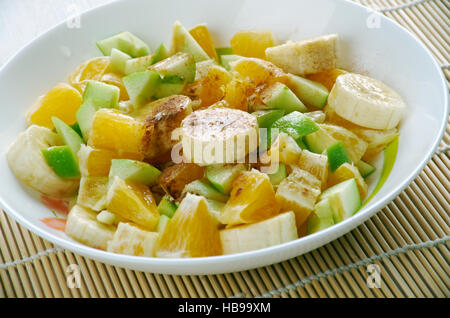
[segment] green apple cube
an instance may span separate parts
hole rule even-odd
[[[346,149],[343,142],[342,141],[338,141],[326,149],[327,154],[330,168],[333,173],[340,166],[345,163],[350,162],[350,160]]]
[[[316,82],[297,76],[290,74],[288,84],[289,87],[301,101],[307,105],[313,106],[319,108],[323,108],[326,104],[328,98],[329,92],[325,86],[320,83]]]
[[[171,51],[176,53],[181,52],[188,53],[193,56],[196,62],[204,61],[209,59],[209,57],[201,47],[187,30],[182,26],[180,22],[176,21],[173,27],[172,43],[172,47]]]
[[[149,47],[140,39],[131,33],[129,32],[122,32],[113,36],[96,43],[101,52],[106,56],[110,56],[113,48],[117,49],[133,57],[138,57],[143,56],[151,54],[150,53]]]
[[[94,116],[96,112],[99,108],[90,103],[83,103],[78,110],[76,114],[76,116],[84,141],[88,142],[89,134],[91,129]]]
[[[302,102],[287,86],[281,83],[277,82],[268,87],[262,92],[261,96],[263,103],[272,108],[284,109],[288,113],[295,111],[303,112],[308,111],[306,107]]]
[[[268,174],[270,181],[272,184],[272,185],[276,186],[280,184],[287,176],[286,168],[285,164],[284,164],[280,162],[278,168],[276,172],[272,174]]]
[[[184,90],[185,85],[185,81],[181,78],[177,76],[164,76],[166,77],[162,78],[159,86],[157,91],[155,95],[155,98],[159,99],[179,94]]]
[[[131,59],[131,56],[117,49],[113,48],[111,51],[111,66],[112,70],[120,73],[125,74],[125,66],[127,62],[127,61]]]
[[[167,195],[164,195],[159,203],[157,208],[160,214],[160,215],[164,215],[168,217],[168,218],[172,218],[176,211],[178,207],[174,201],[174,199]]]
[[[352,178],[336,185],[326,190],[322,193],[320,197],[320,201],[328,199],[333,210],[333,215],[334,223],[340,222],[352,216],[361,208],[362,204],[356,180]]]
[[[184,53],[178,53],[153,65],[149,68],[164,77],[169,75],[181,77],[184,80],[189,83],[191,83],[195,80],[196,70],[196,64],[194,59],[192,55]]]
[[[90,80],[87,84],[83,94],[83,104],[88,103],[92,104],[98,108],[113,108],[117,107],[119,99],[120,93],[120,89],[116,86],[107,84],[102,82]]]
[[[132,103],[137,108],[143,105],[148,102],[150,98],[154,96],[157,91],[158,87],[160,83],[160,78],[159,74],[153,71],[146,71],[142,72],[138,72],[125,76],[122,80],[124,84],[129,96]]]
[[[376,168],[368,163],[362,160],[360,160],[356,165],[362,177],[365,178],[369,177],[371,174],[375,172]]]
[[[171,55],[164,44],[161,44],[154,52],[152,64],[158,63],[159,62],[169,57]]]
[[[238,60],[242,58],[242,56],[231,54],[233,55],[219,55],[219,59],[220,63],[225,69],[229,71],[231,68],[230,63]]]
[[[229,197],[223,194],[217,190],[210,184],[204,181],[200,180],[196,180],[186,185],[183,191],[183,195],[185,193],[190,193],[205,197],[205,198],[225,203],[228,199]]]
[[[335,139],[330,135],[322,129],[319,129],[319,130],[304,137],[303,140],[306,145],[310,151],[316,153],[321,154],[329,147],[337,142],[337,140]]]
[[[79,136],[77,132],[68,125],[58,118],[56,117],[52,117],[51,119],[58,134],[61,138],[64,144],[68,145],[72,150],[74,154],[77,154],[82,144],[84,144],[83,139]]]
[[[307,227],[306,234],[308,235],[325,229],[333,225],[334,225],[334,211],[329,199],[324,199],[319,202],[314,206],[314,210],[309,216],[307,220]]]
[[[76,122],[72,125],[69,126],[81,137],[83,137],[81,130],[81,129],[78,122]]]
[[[123,73],[127,75],[137,72],[141,72],[146,71],[149,66],[153,64],[154,59],[154,55],[146,55],[148,56],[144,56],[127,60],[124,67],[124,71]]]
[[[283,109],[275,109],[273,110],[259,110],[252,113],[252,115],[256,117],[258,123],[258,127],[261,128],[268,128],[272,127],[273,123],[284,116],[285,114],[285,110]]]
[[[109,176],[111,179],[115,176],[117,176],[121,179],[143,184],[148,186],[156,184],[161,173],[158,169],[147,163],[139,161],[126,159],[113,159],[111,162],[111,166]]]
[[[65,145],[63,146],[55,146],[47,148],[42,150],[43,155],[48,165],[54,170],[56,174],[62,178],[76,178],[80,177],[80,173],[76,156],[69,145]]]
[[[309,150],[308,146],[305,143],[303,139],[305,138],[303,137],[301,137],[295,140],[297,144],[301,149],[305,149]]]
[[[227,195],[231,192],[233,180],[241,173],[239,172],[246,170],[245,164],[240,164],[232,165],[234,164],[224,165],[218,164],[216,165],[208,165],[205,171],[205,175],[208,180],[214,187],[216,189],[221,193]]]
[[[216,52],[219,57],[222,55],[234,55],[234,52],[232,48],[230,47],[223,47],[221,48],[216,48]]]
[[[167,224],[170,220],[170,219],[167,215],[161,214],[159,218],[159,219],[157,227],[157,232],[162,233],[164,230]]]
[[[319,130],[319,126],[310,118],[302,113],[297,111],[294,111],[289,114],[277,120],[272,126],[272,128],[276,128],[281,132],[285,132],[296,140],[302,137],[315,132]]]

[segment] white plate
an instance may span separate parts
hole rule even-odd
[[[299,1],[295,0],[238,0],[216,1],[206,0],[184,1],[180,0],[148,1],[131,0],[116,2],[89,11],[81,16],[81,28],[68,28],[64,22],[36,39],[14,56],[0,71],[0,205],[22,225],[51,242],[87,257],[107,263],[138,270],[172,274],[210,274],[243,270],[286,260],[316,248],[350,231],[384,206],[412,181],[430,158],[442,135],[447,121],[448,107],[447,87],[439,67],[427,49],[407,31],[388,19],[354,3],[340,0]],[[270,29],[281,40],[298,40],[328,33],[338,33],[342,43],[342,67],[358,72],[364,72],[387,83],[404,97],[408,105],[408,111],[401,126],[397,161],[387,181],[372,201],[354,216],[324,231],[274,247],[235,255],[190,259],[164,259],[137,257],[108,253],[74,242],[63,233],[47,227],[38,219],[51,216],[48,209],[30,195],[9,170],[5,157],[6,149],[26,126],[24,116],[27,109],[37,98],[57,83],[66,80],[69,73],[86,59],[101,55],[95,45],[96,41],[124,30],[131,31],[144,40],[154,49],[163,41],[169,42],[171,27],[175,20],[179,20],[188,27],[205,22],[212,32],[216,46],[228,46],[229,40],[235,32],[245,29]]]

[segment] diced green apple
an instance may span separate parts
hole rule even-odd
[[[155,98],[159,99],[167,97],[174,95],[180,94],[183,90],[185,86],[185,81],[181,78],[177,76],[164,76],[166,77],[162,78],[159,86],[157,91],[155,95]]]
[[[225,203],[228,199],[229,197],[223,194],[217,190],[210,184],[204,181],[200,180],[196,180],[186,185],[183,191],[183,193],[190,193],[198,195],[203,196],[208,199],[209,199]]]
[[[319,108],[323,108],[326,104],[329,93],[328,89],[320,83],[309,80],[302,77],[296,76],[289,73],[289,80],[287,84],[290,89],[291,89],[300,100],[307,105],[313,106]]]
[[[117,49],[133,57],[138,57],[148,55],[150,51],[147,45],[140,39],[131,33],[129,32],[122,32],[106,39],[97,42],[97,45],[101,52],[106,56],[110,55],[113,48]]]
[[[76,117],[79,124],[80,129],[82,133],[84,141],[88,141],[90,131],[92,126],[93,118],[96,112],[99,108],[90,103],[83,103],[78,110],[76,114]]]
[[[283,109],[274,109],[272,110],[259,110],[252,113],[256,118],[258,123],[258,127],[261,128],[268,128],[272,127],[273,123],[285,115],[285,110]]]
[[[356,165],[362,177],[365,178],[369,177],[371,174],[375,172],[376,168],[368,163],[362,160],[360,160]]]
[[[361,208],[362,204],[357,184],[354,178],[352,178],[336,185],[324,191],[321,195],[320,200],[328,199],[333,209],[333,217],[335,224],[352,216]]]
[[[140,57],[139,57],[127,60],[124,67],[124,74],[128,75],[133,73],[146,71],[149,66],[153,64],[154,59],[154,55],[148,55]]]
[[[174,201],[174,199],[167,195],[164,195],[159,203],[157,208],[160,214],[163,215],[167,216],[168,218],[172,218],[176,211],[178,207]]]
[[[333,225],[334,225],[334,211],[329,199],[324,199],[315,204],[314,210],[309,216],[307,222],[307,227],[306,234],[308,235],[325,229]]]
[[[169,57],[170,56],[169,52],[164,44],[161,44],[154,52],[152,64],[158,63],[159,62]]]
[[[62,178],[76,178],[80,177],[80,173],[76,156],[73,152],[70,146],[65,145],[63,146],[55,146],[47,148],[42,150],[43,155],[48,165],[54,170],[56,174]]]
[[[221,48],[216,48],[216,52],[219,57],[222,55],[234,55],[234,52],[232,48],[230,47],[223,47]]]
[[[326,149],[329,165],[332,172],[333,172],[343,164],[350,161],[348,154],[343,142],[342,141],[338,141]]]
[[[209,57],[188,31],[182,26],[180,22],[176,21],[173,27],[172,45],[171,49],[173,53],[182,52],[191,54],[194,58],[196,63],[210,58]]]
[[[69,126],[81,137],[83,137],[81,130],[81,129],[78,122],[76,122],[73,124]]]
[[[111,162],[111,166],[109,176],[112,180],[112,177],[117,176],[123,180],[126,180],[143,184],[148,186],[152,185],[156,183],[161,173],[158,169],[147,163],[139,161],[126,159],[113,159]]]
[[[125,74],[125,68],[127,61],[131,59],[131,56],[115,48],[114,47],[111,51],[111,66],[112,70],[120,73]]]
[[[230,55],[219,55],[219,60],[221,65],[227,70],[231,70],[231,68],[230,63],[238,60],[242,58],[242,56],[232,54]]]
[[[265,104],[270,108],[284,109],[288,113],[295,111],[304,112],[308,110],[303,103],[298,98],[287,86],[281,83],[277,82],[272,84],[261,92],[261,98],[264,104]]]
[[[168,75],[181,77],[184,80],[189,83],[191,83],[195,80],[196,70],[196,64],[194,59],[192,55],[184,53],[178,53],[155,64],[150,67],[150,69],[158,73],[163,77]]]
[[[284,164],[280,162],[278,168],[276,172],[272,174],[268,174],[270,181],[272,184],[272,185],[276,186],[280,184],[287,176],[286,168],[285,164]]]
[[[51,119],[58,134],[61,138],[64,144],[68,145],[72,150],[74,154],[77,154],[82,144],[84,144],[83,139],[79,136],[77,132],[68,125],[58,118],[56,117],[52,117]]]
[[[317,131],[319,127],[313,120],[302,113],[297,111],[294,111],[289,114],[277,120],[272,126],[272,128],[279,129],[280,132],[285,132],[296,140],[304,136],[308,135]]]
[[[160,82],[160,78],[159,74],[153,71],[145,71],[143,72],[138,72],[125,76],[122,80],[125,86],[131,101],[134,105],[137,108],[145,104],[152,97],[156,94]]]
[[[83,103],[90,103],[99,108],[113,108],[117,107],[118,102],[120,94],[120,89],[116,86],[97,81],[89,81],[87,84],[83,94]]]
[[[217,164],[219,165],[211,165],[206,167],[205,174],[206,178],[209,180],[214,187],[223,194],[227,195],[230,193],[234,179],[238,176],[240,172],[246,170],[245,164],[227,165],[223,165]]]
[[[165,227],[169,221],[170,219],[167,215],[161,214],[163,215],[160,215],[157,227],[157,232],[162,233],[164,231]]]
[[[338,141],[335,139],[322,129],[319,129],[319,130],[304,137],[303,140],[306,145],[310,151],[315,153],[322,154],[326,149]]]

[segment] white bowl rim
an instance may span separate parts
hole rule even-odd
[[[440,75],[442,92],[444,97],[444,111],[447,116],[442,119],[438,134],[420,163],[390,194],[379,200],[369,209],[364,211],[364,207],[353,216],[325,230],[292,241],[262,249],[242,253],[209,257],[187,258],[170,258],[142,257],[119,254],[104,251],[87,246],[80,243],[59,237],[36,226],[19,213],[15,212],[0,195],[0,207],[11,216],[20,224],[34,233],[56,245],[89,258],[101,261],[108,264],[151,272],[165,274],[217,274],[249,269],[284,261],[291,257],[280,257],[274,261],[261,263],[254,266],[247,266],[245,260],[250,256],[255,259],[265,256],[274,252],[293,250],[300,244],[309,247],[303,250],[302,254],[306,253],[323,245],[345,234],[355,228],[380,210],[401,193],[419,174],[434,154],[444,134],[447,125],[449,112],[449,97],[443,72],[428,48],[407,29],[379,12],[349,0],[335,0],[372,11],[384,22],[392,24],[406,32],[408,36],[413,38],[423,49]],[[10,62],[26,51],[28,47],[38,42],[43,37],[48,36],[66,22],[62,21],[48,29],[30,41],[8,59],[0,69],[0,73],[9,66]],[[96,6],[81,13],[84,15],[91,14],[103,8],[127,0],[115,0],[110,2]],[[211,266],[211,270],[205,272],[204,270],[198,271],[195,268],[206,263]],[[225,267],[232,264],[233,270],[216,270],[214,266]],[[178,270],[181,262],[187,270]],[[160,270],[152,271],[152,264]],[[294,252],[292,257],[302,255]],[[148,266],[145,270],[143,265]]]

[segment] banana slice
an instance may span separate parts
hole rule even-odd
[[[44,194],[54,197],[66,197],[72,195],[76,190],[79,184],[79,180],[68,179],[64,179],[58,176],[54,171],[47,163],[44,158],[41,151],[51,146],[60,144],[60,140],[57,134],[53,133],[50,129],[32,124],[26,131],[22,132],[8,150],[6,157],[9,165],[15,176],[21,181],[32,188]]]
[[[104,250],[107,250],[107,243],[112,240],[116,229],[114,226],[104,224],[97,221],[97,214],[93,211],[82,207],[76,204],[71,210],[68,216],[65,231],[66,234],[76,240],[86,245]]]
[[[334,86],[328,98],[328,103],[335,111],[338,115],[357,125],[364,127],[381,130],[394,128],[398,125],[406,109],[406,105],[401,96],[389,87],[380,81],[358,74],[346,74],[338,77]]]
[[[220,231],[221,243],[222,241],[223,254],[228,254],[239,253],[264,248],[297,239],[298,238],[297,229],[295,221],[295,216],[293,212],[286,212],[266,220],[248,225],[239,226],[225,229]]]
[[[256,117],[246,112],[235,109],[225,108],[208,108],[210,109],[200,110],[194,112],[183,120],[182,125],[182,136],[183,156],[187,161],[201,165],[229,163],[244,162],[246,155],[255,150],[258,144],[257,123]]]

